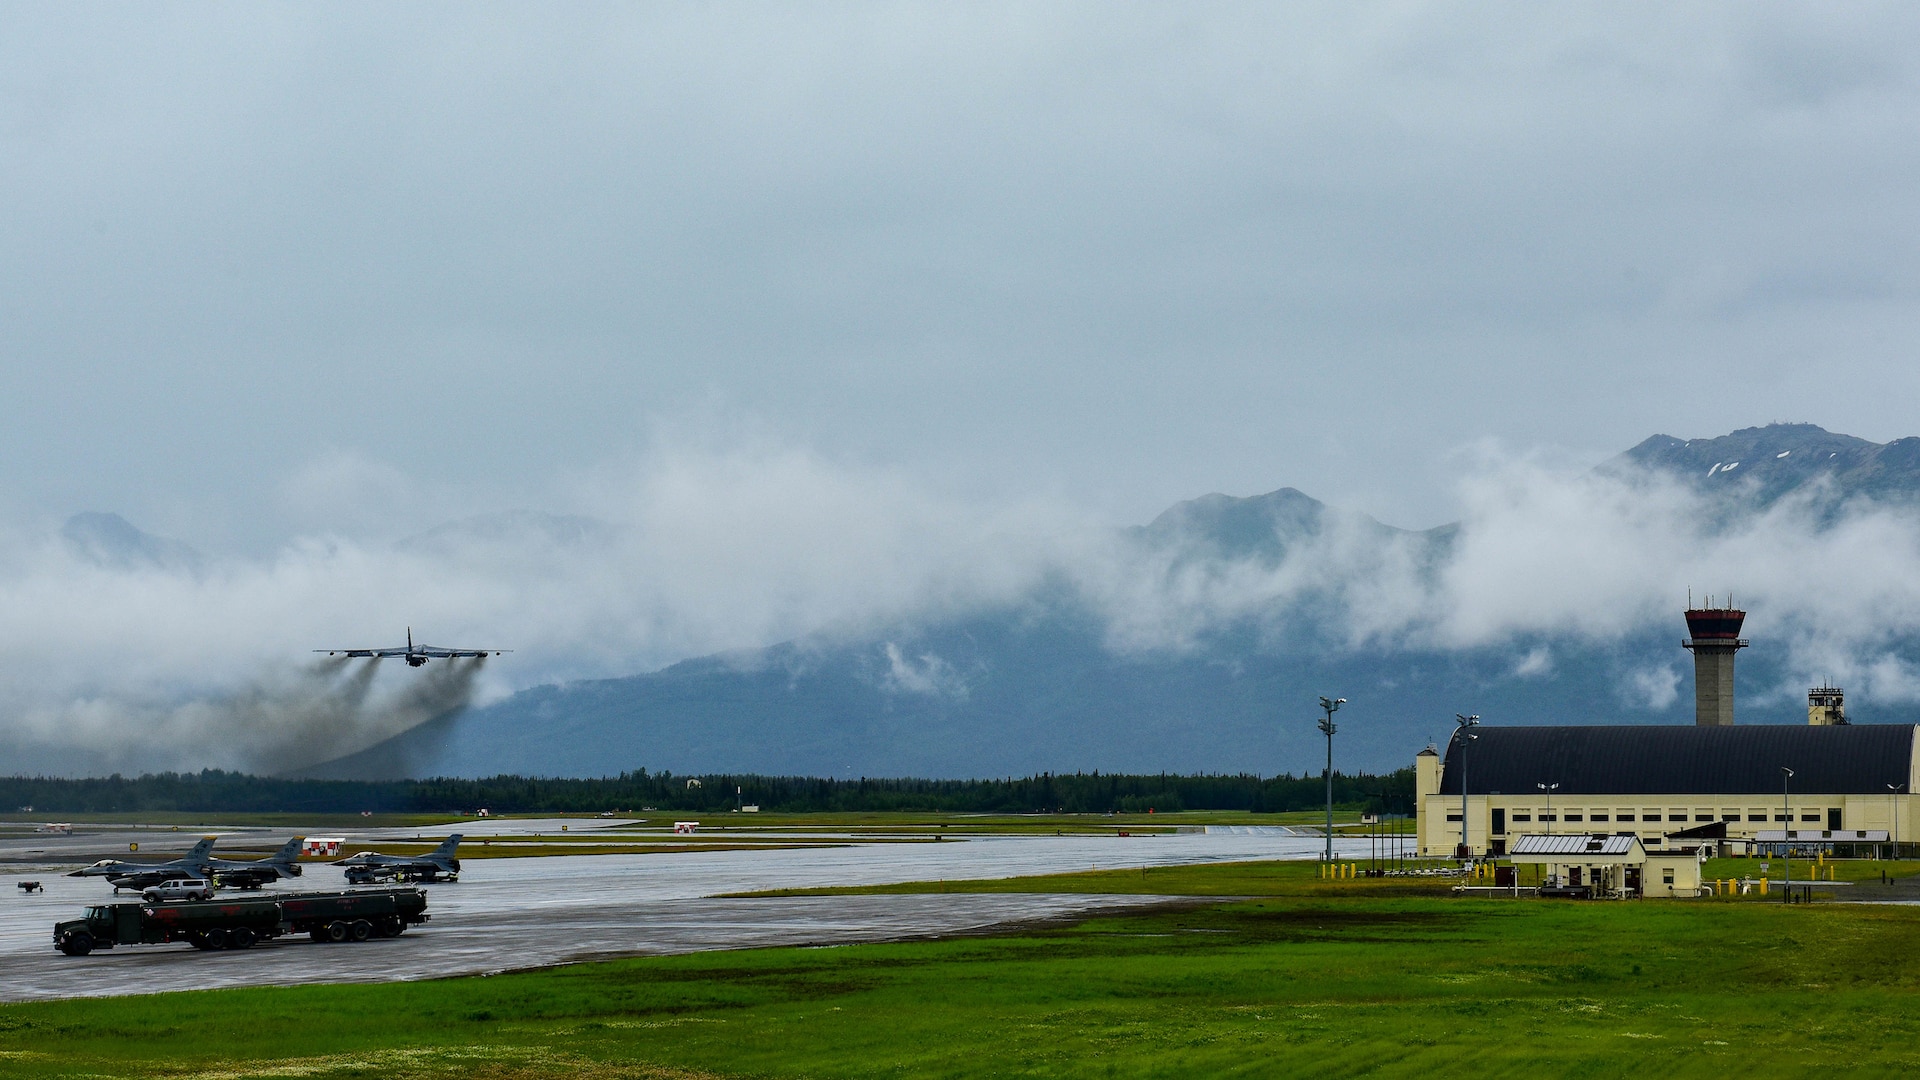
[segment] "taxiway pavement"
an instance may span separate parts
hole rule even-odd
[[[1168,902],[1162,897],[1036,894],[940,894],[795,898],[728,898],[720,894],[845,885],[1023,876],[1083,870],[1316,857],[1321,839],[1281,834],[1199,833],[1151,836],[991,836],[939,842],[863,844],[824,848],[468,859],[460,882],[428,886],[430,923],[399,938],[331,946],[288,937],[244,952],[202,953],[183,945],[136,946],[69,958],[52,949],[51,925],[112,897],[104,881],[11,869],[0,881],[0,1000],[98,996],[231,986],[401,980],[483,973],[603,958],[763,946],[833,944],[972,933],[1011,923],[1062,918]],[[341,887],[339,871],[310,865],[302,878],[278,884],[278,892]],[[1366,839],[1340,838],[1335,853],[1342,858],[1365,858]],[[29,876],[43,882],[45,893],[22,894],[13,883]]]

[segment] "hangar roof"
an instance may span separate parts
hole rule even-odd
[[[1911,785],[1914,725],[1815,726],[1796,724],[1713,727],[1689,726],[1606,726],[1474,727],[1466,765],[1469,794],[1538,795],[1538,783],[1559,783],[1554,795],[1782,795],[1782,766],[1795,770],[1789,789],[1796,794],[1888,794],[1888,785]],[[1446,748],[1440,791],[1444,794],[1460,795],[1460,739],[1454,738]]]

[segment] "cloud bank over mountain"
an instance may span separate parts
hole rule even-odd
[[[1686,592],[1728,594],[1753,612],[1748,631],[1781,649],[1775,684],[1749,687],[1754,700],[1781,699],[1811,681],[1844,681],[1862,704],[1920,702],[1920,517],[1898,484],[1856,498],[1819,473],[1730,512],[1725,489],[1703,493],[1693,475],[1624,458],[1596,471],[1487,451],[1461,484],[1462,520],[1423,532],[1401,530],[1286,489],[1256,498],[1207,497],[1179,505],[1144,527],[1113,531],[1069,503],[987,504],[941,495],[900,471],[846,465],[792,446],[670,447],[571,485],[570,512],[475,515],[394,543],[315,533],[263,559],[201,559],[183,542],[123,536],[132,550],[169,552],[168,560],[124,558],[52,532],[13,529],[0,542],[0,716],[15,753],[51,766],[294,768],[349,753],[452,710],[543,683],[623,676],[714,653],[751,667],[760,648],[791,640],[810,650],[873,641],[876,683],[893,695],[964,698],[987,670],[914,641],[912,631],[980,617],[1037,620],[1072,610],[1096,621],[1100,646],[1118,661],[1293,655],[1349,659],[1509,650],[1506,678],[1550,680],[1572,652],[1674,635]],[[411,625],[422,642],[516,650],[469,667],[310,663],[312,648],[394,644]],[[1617,704],[1660,711],[1685,693],[1684,657],[1675,649],[1634,659],[1617,678]],[[1781,445],[1805,443],[1804,429],[1759,429]]]

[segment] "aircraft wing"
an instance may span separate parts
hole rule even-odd
[[[408,656],[409,651],[406,647],[375,648],[317,649],[312,651],[329,655],[342,655],[352,658],[392,658]]]
[[[421,645],[414,648],[414,654],[437,658],[478,658],[497,655],[510,650],[486,649],[455,649],[426,645]]]
[[[508,650],[492,649],[455,649],[426,645],[410,647],[318,649],[312,651],[351,658],[404,658],[409,656],[437,658],[478,658],[499,655]]]

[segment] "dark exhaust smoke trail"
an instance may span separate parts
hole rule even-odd
[[[195,701],[170,709],[147,725],[148,746],[125,748],[131,758],[143,757],[142,750],[190,770],[216,764],[264,774],[284,773],[356,753],[432,719],[463,708],[470,700],[481,664],[473,660],[438,662],[418,674],[404,669],[405,685],[391,694],[375,695],[380,661],[367,659],[326,658],[295,670],[264,673],[249,685],[229,695]]]
[[[429,665],[431,669],[399,693],[385,711],[381,725],[390,737],[463,708],[470,702],[476,681],[486,658],[455,658]]]
[[[256,757],[255,771],[279,773],[316,765],[361,751],[427,722],[465,707],[470,702],[482,659],[455,659],[432,663],[419,672],[403,669],[406,685],[394,695],[368,703],[381,661],[363,660],[345,678],[329,688],[327,698],[334,708],[290,710],[281,728],[285,739],[275,753]]]

